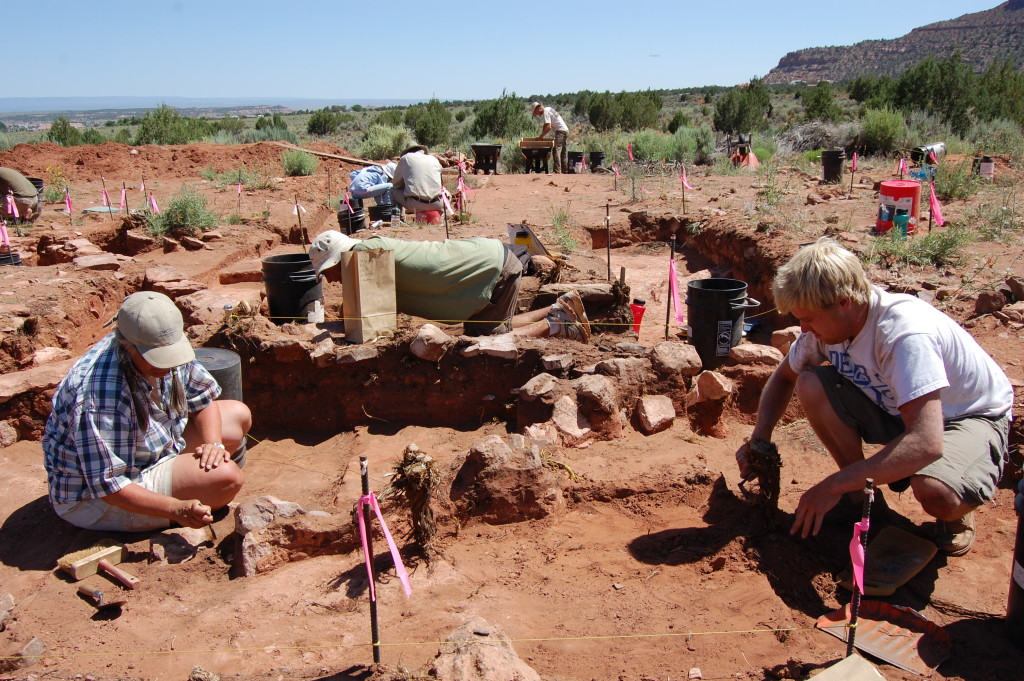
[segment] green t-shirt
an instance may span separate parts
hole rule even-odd
[[[15,197],[29,199],[37,196],[38,192],[34,185],[24,176],[16,170],[4,167],[0,167],[0,194],[6,196],[8,190],[12,190]]]
[[[407,241],[386,237],[371,237],[352,247],[356,251],[377,249],[394,251],[395,260],[397,311],[431,320],[456,322],[465,320],[488,304],[505,261],[506,249],[500,241],[488,238],[480,238],[437,241]]]

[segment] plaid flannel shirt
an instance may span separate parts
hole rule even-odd
[[[200,362],[194,361],[175,368],[158,382],[157,389],[164,402],[169,399],[172,375],[177,373],[185,389],[187,414],[171,415],[147,393],[143,402],[148,405],[149,425],[145,432],[141,431],[127,380],[118,361],[117,344],[113,334],[109,334],[88,351],[72,368],[60,384],[52,400],[52,411],[45,428],[42,443],[52,502],[63,503],[101,497],[116,492],[140,478],[141,472],[165,457],[179,454],[185,448],[184,431],[189,416],[210,405],[221,392],[219,385]]]

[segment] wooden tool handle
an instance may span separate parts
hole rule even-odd
[[[99,569],[105,572],[129,589],[134,590],[140,587],[140,580],[136,577],[124,571],[105,560],[100,560],[98,564]]]
[[[91,599],[94,605],[98,604],[102,604],[103,596],[102,591],[93,587],[81,583],[78,587],[78,592],[83,595]]]

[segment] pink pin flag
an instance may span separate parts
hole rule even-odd
[[[932,163],[937,165],[938,161],[934,152],[935,151],[929,151],[929,159]]]
[[[642,191],[646,194],[651,194],[651,192],[641,185],[641,191]]]
[[[613,164],[613,170],[616,177],[621,177],[617,164]]]
[[[852,156],[851,168],[851,172],[856,172],[857,170],[858,155],[855,151]]]
[[[907,173],[907,167],[905,159],[901,157],[900,160],[898,170],[899,174],[902,175]]]
[[[140,190],[145,196],[146,190],[146,188],[143,180],[140,184]]]
[[[681,325],[684,322],[680,300],[680,296],[678,288],[678,279],[675,260],[673,258],[670,262],[670,292],[676,315],[677,323]]]
[[[693,190],[694,188],[688,183],[686,175],[685,170],[683,170],[680,176],[683,186],[687,189]]]
[[[7,248],[8,253],[10,253],[11,249],[7,227],[5,219],[0,219],[0,238],[4,244]]]
[[[853,535],[849,547],[851,559],[853,576],[855,582],[862,595],[864,591],[865,549],[861,541],[861,536],[869,532],[870,519],[864,519],[854,524]]]
[[[442,189],[442,194],[443,202],[448,214],[453,214],[456,212],[452,207],[447,190]]]
[[[633,145],[630,141],[627,145],[627,151],[630,162],[634,161],[633,150]]]
[[[102,197],[103,205],[109,209],[111,206],[111,201],[108,193],[105,187],[102,191]]]
[[[240,181],[237,185],[237,194],[240,195],[242,194],[242,184]]]
[[[303,213],[307,212],[305,208],[300,204],[296,202],[293,208],[293,215],[298,216],[300,211]]]
[[[407,572],[396,544],[385,522],[374,494],[372,492],[360,497],[356,505],[356,515],[358,519],[359,534],[363,550],[365,564],[367,569],[370,595],[371,601],[376,601],[373,567],[370,553],[368,535],[369,529],[366,525],[363,511],[364,505],[373,510],[375,514],[390,551],[395,566],[395,570],[403,586],[407,598],[411,596],[411,588]]]
[[[20,216],[18,208],[12,192],[8,192],[6,199],[6,206],[7,208],[6,212],[12,215],[14,219],[20,218]]]
[[[123,186],[120,197],[120,202],[119,211],[123,211],[126,205],[126,190]]]
[[[65,202],[66,208],[69,214],[73,214],[72,202],[69,191],[66,190],[65,197]]]
[[[940,203],[937,197],[933,179],[930,183],[930,192],[929,203],[930,211],[936,223],[940,227],[944,225],[944,220]]]
[[[149,198],[150,205],[153,213],[159,213],[160,211],[155,198],[151,192]]]

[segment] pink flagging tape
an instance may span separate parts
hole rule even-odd
[[[362,496],[358,499],[356,512],[363,551],[368,576],[370,595],[371,600],[376,600],[372,559],[369,549],[368,534],[363,512],[363,506],[367,505],[374,511],[386,540],[398,575],[402,583],[407,597],[411,597],[411,588],[407,572],[402,561],[400,553],[385,522],[374,494],[372,492],[367,495]]]

